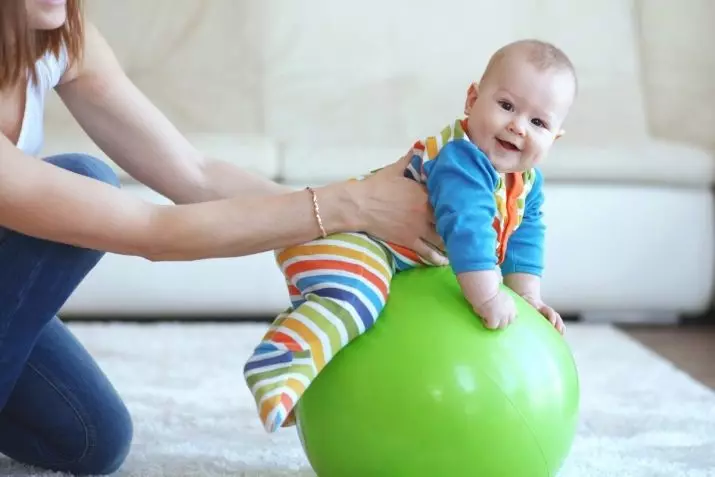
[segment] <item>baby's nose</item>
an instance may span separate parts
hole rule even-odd
[[[525,134],[525,128],[523,123],[523,119],[518,118],[516,119],[515,119],[510,123],[509,128],[510,132],[511,132],[520,136],[524,136]]]

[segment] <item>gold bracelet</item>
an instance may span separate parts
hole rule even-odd
[[[313,205],[314,214],[319,227],[321,232],[322,238],[326,238],[327,234],[323,224],[321,216],[316,192],[310,187],[305,188],[311,193]]]

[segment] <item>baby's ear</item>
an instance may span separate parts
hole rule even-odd
[[[477,82],[472,82],[468,89],[465,103],[464,112],[465,115],[469,115],[469,113],[475,101],[477,100],[479,92],[479,86]]]

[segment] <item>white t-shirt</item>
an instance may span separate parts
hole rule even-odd
[[[57,85],[68,66],[67,50],[63,47],[60,51],[59,58],[49,51],[35,63],[38,78],[37,85],[30,80],[27,84],[25,110],[17,144],[18,148],[28,155],[35,156],[39,155],[43,146],[44,136],[44,114],[46,95]]]

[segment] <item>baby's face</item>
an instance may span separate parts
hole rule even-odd
[[[520,57],[503,59],[478,88],[478,93],[467,98],[468,126],[470,137],[487,156],[498,172],[518,172],[526,170],[539,163],[549,151],[555,139],[560,136],[562,125],[573,102],[575,85],[573,78],[568,71],[551,69],[542,71]]]

